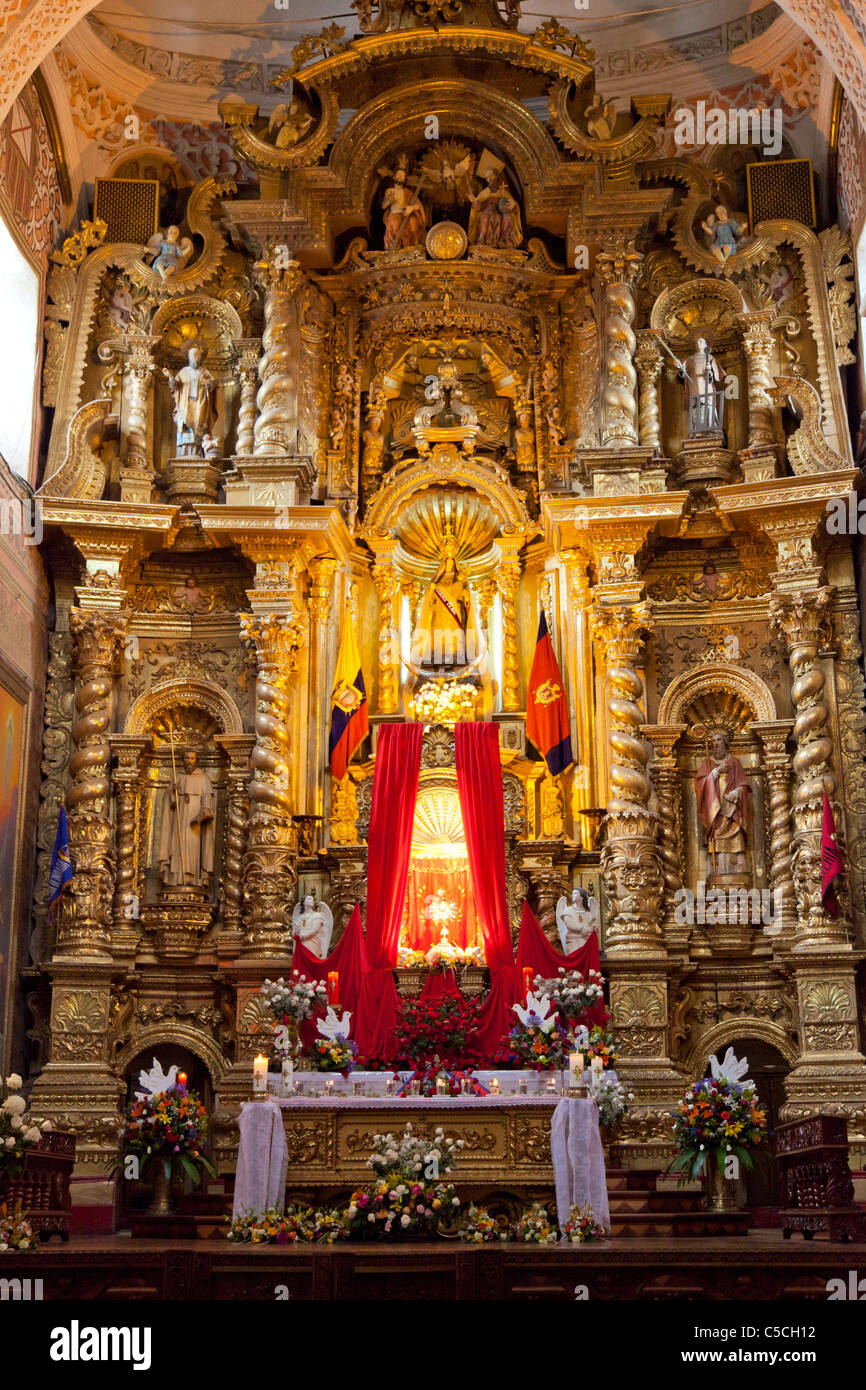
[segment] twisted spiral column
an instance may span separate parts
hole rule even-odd
[[[658,819],[658,831],[659,855],[664,886],[664,903],[666,926],[666,936],[669,940],[668,919],[672,916],[676,894],[682,887],[682,865],[683,859],[679,833],[680,782],[675,746],[687,726],[678,724],[643,726],[643,733],[655,750],[651,768],[651,778],[655,790]]]
[[[285,614],[241,614],[242,637],[255,653],[257,659],[255,742],[251,758],[252,775],[249,786],[250,809],[247,844],[243,861],[244,954],[253,956],[290,954],[290,930],[286,925],[286,910],[291,901],[297,877],[293,864],[295,841],[290,784],[291,743],[289,725],[291,706],[290,681],[298,666],[297,653],[302,643],[303,625],[299,618]]]
[[[66,796],[70,856],[76,870],[61,909],[57,941],[57,955],[103,957],[110,955],[108,926],[115,868],[110,811],[110,767],[111,747],[107,735],[110,726],[113,675],[120,642],[125,634],[125,618],[116,612],[106,613],[85,608],[72,608],[69,615],[76,683],[72,737],[74,750],[69,761],[71,784]]]
[[[378,642],[379,666],[379,711],[384,714],[397,713],[399,702],[399,672],[395,658],[395,635],[398,630],[395,620],[394,605],[399,589],[399,581],[391,565],[387,563],[377,563],[373,569],[373,578],[380,604]]]
[[[768,791],[768,830],[770,865],[770,888],[773,898],[775,927],[781,925],[781,930],[774,933],[784,946],[793,935],[795,918],[792,867],[793,834],[791,820],[790,774],[791,764],[786,742],[793,729],[793,721],[774,721],[766,723],[753,722],[750,727],[761,740],[764,754],[764,770]]]
[[[638,445],[636,392],[637,376],[633,362],[637,339],[632,328],[636,310],[632,290],[644,258],[639,253],[624,246],[613,251],[599,254],[596,265],[603,289],[604,384],[602,426],[602,445],[609,447]]]
[[[623,954],[657,950],[662,943],[660,919],[663,891],[663,877],[657,839],[657,818],[649,809],[651,786],[647,773],[649,751],[641,733],[644,716],[641,707],[643,684],[637,669],[647,635],[652,627],[652,614],[649,602],[607,602],[600,600],[591,615],[592,636],[603,648],[607,677],[607,708],[609,727],[609,792],[601,865],[613,912],[607,936],[608,952]]]
[[[843,918],[834,919],[825,912],[821,900],[821,827],[824,790],[832,801],[837,781],[829,766],[833,745],[827,729],[829,711],[825,695],[825,677],[818,663],[819,650],[829,637],[828,625],[834,590],[826,585],[814,590],[776,593],[770,601],[770,621],[785,641],[792,678],[791,691],[796,714],[792,733],[796,747],[793,760],[794,778],[793,808],[794,830],[791,856],[798,917],[794,949],[803,949],[847,941],[847,931]]]
[[[113,776],[115,809],[116,865],[112,911],[112,943],[115,956],[120,952],[133,951],[142,931],[130,910],[138,891],[137,854],[137,833],[140,792],[141,758],[149,743],[148,738],[114,734],[109,740],[116,760]]]
[[[774,340],[770,325],[773,316],[770,310],[736,315],[736,320],[741,329],[743,346],[747,363],[748,389],[748,444],[749,448],[772,445],[776,442],[773,415],[773,403],[769,393],[775,384],[771,368]]]
[[[657,450],[661,449],[661,433],[659,399],[659,383],[663,361],[663,352],[659,340],[661,335],[658,331],[647,329],[636,333],[637,348],[635,358],[639,382],[639,404],[638,431],[640,445]]]
[[[222,932],[224,937],[235,937],[240,933],[243,897],[243,864],[246,845],[249,810],[248,784],[250,775],[250,761],[255,741],[250,735],[217,735],[216,742],[227,754],[229,761],[227,777],[227,809],[222,880],[223,905]],[[221,949],[225,950],[228,943],[224,942]]]
[[[290,453],[293,447],[296,419],[293,365],[296,357],[295,309],[294,298],[303,278],[299,263],[291,261],[286,268],[280,268],[275,257],[267,255],[258,267],[260,281],[265,285],[264,317],[265,325],[262,338],[263,353],[258,363],[260,385],[256,400],[258,415],[254,427],[254,452],[256,456]]]
[[[239,354],[237,370],[240,383],[240,395],[236,445],[236,456],[247,456],[253,454],[255,441],[256,401],[260,344],[258,340],[246,339],[239,344]]]
[[[521,570],[520,562],[516,559],[509,559],[500,563],[495,577],[502,603],[503,644],[502,703],[504,711],[515,711],[520,709],[518,628],[516,609],[516,600]]]

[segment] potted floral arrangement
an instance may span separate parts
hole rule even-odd
[[[341,1033],[332,1036],[315,1038],[310,1055],[315,1070],[330,1072],[339,1072],[348,1077],[355,1066],[358,1049],[356,1043]]]
[[[9,1214],[7,1202],[0,1204],[0,1254],[12,1251],[26,1251],[35,1249],[35,1239],[33,1229],[25,1217],[19,1203]]]
[[[458,1233],[459,1239],[468,1243],[487,1243],[497,1241],[506,1241],[510,1239],[510,1231],[488,1212],[485,1207],[470,1203],[465,1211]]]
[[[569,1216],[562,1228],[562,1235],[565,1240],[573,1244],[588,1243],[604,1239],[607,1235],[607,1229],[597,1221],[588,1203],[581,1207],[576,1204],[571,1207]]]
[[[40,1142],[43,1132],[51,1131],[50,1121],[37,1122],[28,1114],[28,1104],[24,1096],[20,1094],[23,1083],[21,1076],[13,1072],[5,1081],[3,1101],[0,1105],[0,1182],[3,1175],[19,1168],[24,1162],[29,1151]]]
[[[548,980],[536,975],[532,991],[537,998],[547,994],[562,1020],[571,1025],[579,1022],[589,1009],[604,1003],[603,978],[599,972],[590,970],[585,978],[579,971],[560,968],[557,976]]]
[[[374,1151],[367,1162],[377,1176],[375,1182],[368,1187],[353,1192],[346,1214],[349,1233],[359,1238],[408,1238],[435,1234],[444,1223],[450,1223],[460,1203],[452,1185],[440,1180],[456,1166],[457,1152],[464,1142],[447,1138],[441,1128],[436,1128],[431,1141],[413,1135],[411,1123],[407,1125],[399,1141],[393,1133],[374,1136]]]
[[[126,1172],[130,1156],[137,1161],[137,1175],[143,1176],[152,1169],[154,1177],[154,1195],[149,1211],[151,1215],[167,1215],[171,1210],[171,1182],[174,1175],[184,1174],[198,1184],[203,1169],[215,1177],[215,1170],[202,1151],[207,1135],[207,1112],[196,1094],[179,1083],[170,1088],[137,1098],[125,1108],[120,1134],[120,1150],[109,1160],[108,1167],[111,1172]]]
[[[261,1215],[246,1214],[231,1219],[227,1239],[235,1243],[261,1244],[332,1243],[347,1238],[348,1232],[345,1215],[337,1210],[306,1208],[290,1205],[283,1213],[271,1208]]]
[[[514,1239],[528,1243],[545,1244],[558,1243],[559,1233],[557,1225],[542,1203],[535,1201],[521,1215],[512,1227]]]
[[[668,1170],[679,1174],[681,1182],[705,1176],[709,1184],[711,1209],[721,1211],[731,1209],[733,1192],[726,1181],[725,1167],[727,1156],[732,1154],[747,1171],[754,1167],[753,1150],[759,1147],[767,1135],[766,1114],[759,1101],[752,1081],[740,1082],[743,1064],[735,1062],[733,1071],[721,1070],[713,1057],[715,1075],[697,1081],[687,1090],[674,1114],[674,1140],[679,1153]]]
[[[326,1011],[329,1001],[325,982],[309,980],[298,971],[293,971],[288,983],[282,976],[273,981],[266,979],[260,989],[274,1016],[274,1036],[271,1061],[278,1067],[285,1059],[299,1060],[301,1047],[298,1035],[298,1024]]]

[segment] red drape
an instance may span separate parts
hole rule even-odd
[[[458,910],[457,918],[447,923],[449,937],[453,945],[463,948],[475,945],[479,938],[473,894],[467,860],[433,859],[410,861],[405,942],[410,949],[426,952],[440,941],[441,924],[425,916],[426,901],[441,889],[446,901],[454,903]]]
[[[590,970],[600,971],[600,962],[598,936],[593,933],[583,947],[565,956],[553,946],[542,930],[528,903],[524,901],[516,960],[522,988],[522,971],[524,967],[531,967],[535,973],[549,979],[555,977],[560,969],[577,970],[586,977]],[[602,1002],[588,1010],[584,1020],[589,1028],[595,1023],[603,1023],[607,1013]]]
[[[398,1001],[393,972],[398,956],[399,937],[406,891],[413,821],[418,787],[423,726],[416,722],[381,726],[378,734],[368,842],[368,887],[366,917],[367,970],[359,1004],[355,1033],[361,1053],[386,1056],[390,1053]]]
[[[426,980],[420,996],[423,1001],[432,1001],[446,994],[462,998],[453,970],[443,971],[437,970],[428,972]]]
[[[295,941],[291,970],[297,970],[309,980],[327,980],[327,974],[335,970],[339,975],[339,1004],[342,1010],[352,1012],[352,1034],[356,1027],[358,1005],[364,977],[367,969],[367,960],[361,918],[360,906],[356,905],[337,945],[327,958],[315,957],[301,941]],[[300,1037],[305,1046],[310,1046],[316,1034],[315,1021],[309,1019],[300,1025]]]
[[[491,1053],[499,1046],[512,1025],[511,1008],[517,996],[517,985],[507,905],[505,867],[504,809],[498,727],[493,722],[460,722],[455,727],[455,766],[476,907],[492,986],[483,1007],[479,1039],[482,1049]]]

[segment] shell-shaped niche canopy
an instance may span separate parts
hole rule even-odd
[[[683,720],[690,729],[695,725],[704,725],[709,735],[716,730],[727,730],[733,735],[746,730],[749,723],[757,718],[756,712],[740,692],[732,690],[715,690],[699,696],[689,704],[683,714]]]
[[[482,554],[488,548],[500,529],[500,520],[486,501],[473,492],[465,489],[427,490],[410,502],[403,511],[394,529],[395,534],[406,551],[422,560],[437,561],[441,555],[444,537],[449,536],[457,540],[457,562]]]

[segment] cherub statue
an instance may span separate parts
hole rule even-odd
[[[205,433],[201,441],[202,447],[202,452],[205,458],[210,460],[219,459],[220,455],[220,440],[209,433]]]
[[[327,904],[321,901],[317,904],[313,895],[307,894],[301,903],[295,905],[292,916],[292,934],[310,950],[312,954],[323,960],[327,955],[333,928],[333,919],[331,911]]]
[[[189,237],[180,237],[180,228],[176,225],[169,225],[164,232],[160,231],[150,238],[145,255],[155,257],[151,266],[159,275],[163,282],[171,276],[175,275],[185,266],[193,251],[193,242]]]
[[[269,120],[267,132],[268,139],[279,149],[286,149],[295,146],[305,137],[313,123],[313,118],[301,97],[296,94],[288,105],[283,103],[274,108]]]
[[[593,933],[599,931],[600,917],[598,898],[589,895],[583,887],[576,887],[572,894],[570,904],[565,896],[561,896],[557,904],[556,916],[563,953],[568,955],[582,947]]]
[[[724,205],[720,204],[715,207],[715,211],[702,221],[701,225],[709,238],[709,251],[723,266],[731,255],[738,251],[740,242],[746,229],[746,224],[737,222],[729,213]]]

